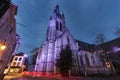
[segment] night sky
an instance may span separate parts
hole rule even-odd
[[[114,34],[116,27],[119,27],[120,25],[120,0],[12,0],[17,6],[18,4],[18,12],[16,18],[17,23],[23,24],[21,25],[17,24],[17,33],[20,35],[21,39],[21,45],[18,50],[18,52],[21,52],[28,53],[33,49],[39,47],[44,43],[46,36],[46,32],[48,25],[49,19],[54,9],[56,4],[59,4],[60,8],[60,12],[65,14],[66,25],[69,30],[75,39],[90,43],[94,43],[95,41],[96,35],[99,33],[105,33],[107,40],[111,40],[117,37]]]

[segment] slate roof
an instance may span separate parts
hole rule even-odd
[[[24,56],[24,53],[22,52],[19,53],[14,55],[19,56]]]
[[[99,45],[102,49],[108,51],[112,49],[112,48],[116,46],[116,47],[120,47],[120,38],[118,38],[113,40],[112,40]]]
[[[100,47],[94,44],[90,44],[82,41],[76,40],[78,43],[78,44],[81,48],[81,50],[89,51],[92,52],[96,50],[102,50]]]

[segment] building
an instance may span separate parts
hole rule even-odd
[[[20,53],[14,55],[12,61],[6,70],[5,73],[9,74],[13,74],[23,72],[26,66],[25,67],[26,62],[25,64],[26,58],[26,57],[24,53],[20,52]]]
[[[34,71],[35,66],[36,62],[36,58],[38,53],[38,49],[40,48],[36,48],[32,50],[30,54],[27,58],[28,63],[27,66],[27,70],[30,71]]]
[[[43,72],[47,74],[45,75],[53,75],[59,73],[58,67],[56,67],[56,59],[60,58],[59,57],[59,52],[60,54],[61,50],[65,49],[66,46],[69,45],[72,51],[73,62],[74,62],[71,70],[71,74],[83,74],[88,75],[93,74],[105,74],[103,73],[110,74],[111,72],[111,67],[107,67],[106,62],[106,60],[103,55],[102,57],[104,51],[102,49],[95,45],[86,43],[75,39],[74,38],[66,27],[64,14],[60,14],[59,7],[57,4],[56,6],[51,17],[49,22],[46,36],[46,40],[40,49],[39,49],[36,61],[35,69],[34,70],[39,72]]]
[[[114,68],[113,71],[114,69],[117,74],[120,74],[120,38],[119,38],[112,40],[99,45],[106,53],[107,54],[109,59],[110,59],[111,65],[112,63],[114,67],[112,68]]]
[[[16,34],[17,36],[16,31],[16,22],[14,17],[17,13],[17,6],[13,4],[12,4],[10,0],[0,0],[0,48],[1,46],[0,53],[0,79],[2,80],[1,78],[3,77],[3,73],[5,68],[10,61],[11,58],[14,51],[15,51],[16,45]]]

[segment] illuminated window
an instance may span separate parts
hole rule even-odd
[[[69,37],[67,37],[68,44],[70,42]]]
[[[20,62],[19,63],[18,61],[17,66],[20,66]]]
[[[14,72],[14,69],[10,69],[10,73]]]
[[[21,70],[18,68],[17,68],[13,70],[15,71],[13,72],[17,73]]]
[[[16,64],[16,62],[14,62],[13,65],[14,67]]]

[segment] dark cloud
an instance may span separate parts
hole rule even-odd
[[[93,43],[94,43],[94,39],[97,34],[100,33],[105,33],[105,34],[109,40],[115,38],[115,37],[113,34],[116,27],[116,26],[120,26],[120,0],[13,0],[14,3],[18,4],[18,10],[17,21],[21,23],[26,25],[26,27],[25,27],[18,25],[17,26],[17,31],[20,35],[22,39],[22,43],[20,48],[19,51],[22,50],[27,53],[31,49],[42,45],[46,37],[46,30],[48,25],[49,19],[56,4],[58,3],[60,6],[61,13],[62,12],[64,12],[66,20],[66,25],[72,34],[75,38],[86,42]],[[34,45],[30,47],[28,47],[26,46],[29,45]]]

